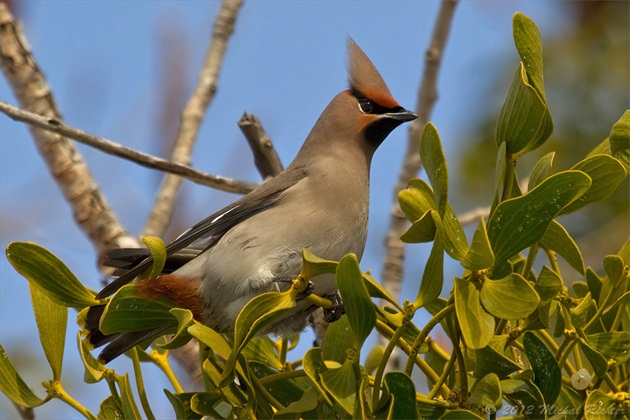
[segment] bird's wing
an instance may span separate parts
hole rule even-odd
[[[306,169],[298,167],[285,171],[261,185],[260,187],[228,206],[216,212],[183,233],[166,247],[167,257],[171,265],[170,271],[177,268],[172,265],[181,266],[215,245],[222,236],[236,225],[253,216],[276,206],[280,200],[282,193],[296,184],[306,176]],[[153,263],[153,258],[147,254],[147,249],[117,249],[108,253],[105,265],[119,268],[118,273],[122,274],[98,293],[95,299],[101,299],[112,294],[146,270]]]

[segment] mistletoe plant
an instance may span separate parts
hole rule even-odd
[[[11,243],[6,250],[9,261],[29,282],[41,342],[53,375],[44,385],[48,394],[41,399],[26,385],[0,346],[0,390],[19,406],[36,407],[55,397],[69,404],[87,418],[154,418],[143,384],[142,362],[158,365],[170,381],[173,389],[164,391],[178,418],[407,418],[475,419],[511,413],[528,418],[629,418],[630,412],[629,376],[630,342],[629,288],[630,241],[620,245],[619,254],[603,256],[603,273],[585,267],[581,251],[557,218],[609,197],[626,178],[630,165],[630,111],[626,111],[605,140],[569,170],[553,172],[554,152],[538,159],[523,190],[516,169],[520,157],[537,149],[552,135],[553,123],[545,97],[541,38],[533,21],[519,13],[513,20],[514,42],[521,59],[500,114],[496,134],[497,156],[495,188],[488,201],[492,203],[488,217],[481,219],[469,243],[448,198],[448,171],[437,129],[429,123],[424,131],[419,152],[430,183],[414,178],[399,196],[400,206],[412,224],[402,238],[406,243],[431,242],[432,246],[415,299],[399,304],[368,274],[361,271],[356,257],[350,254],[338,262],[322,260],[304,250],[302,272],[288,292],[262,294],[248,303],[238,317],[233,335],[220,334],[197,322],[189,311],[175,307],[167,300],[141,301],[132,285],[126,286],[110,299],[100,301],[50,252],[32,243]],[[76,341],[85,367],[85,383],[107,382],[111,393],[94,414],[64,391],[61,375],[68,307],[79,311],[79,325],[86,307],[108,303],[99,328],[106,334],[143,330],[159,325],[170,326],[164,339],[131,349],[127,355],[132,359],[138,402],[134,398],[128,374],[121,375],[101,364],[90,352],[79,330]],[[335,273],[347,315],[329,326],[323,346],[311,348],[297,360],[288,362],[291,341],[259,335],[266,325],[292,310],[308,279],[323,273]],[[203,391],[185,392],[169,365],[168,351],[196,339],[202,346]],[[462,270],[447,298],[442,298],[445,254],[461,264]],[[150,237],[146,242],[156,261],[149,279],[160,274],[166,253],[160,240]],[[396,347],[406,356],[405,370],[386,372],[387,362]],[[388,339],[388,346],[365,349],[366,338],[375,331]],[[417,366],[429,383],[428,393],[419,393],[411,375]],[[431,334],[439,324],[451,342],[446,349],[431,339]],[[422,307],[433,316],[423,327],[414,324],[414,314]],[[561,273],[556,256],[562,256],[573,272]],[[331,303],[312,295],[311,302],[325,307]],[[541,255],[547,262],[535,264]]]

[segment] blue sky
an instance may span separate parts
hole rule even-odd
[[[435,1],[318,2],[314,1],[250,1],[242,8],[224,62],[217,95],[205,118],[193,157],[193,166],[204,171],[251,181],[259,181],[248,149],[236,123],[244,111],[258,115],[286,165],[290,162],[320,113],[336,93],[346,88],[345,39],[351,35],[377,66],[397,101],[407,108],[414,109],[426,49],[439,3]],[[198,1],[74,2],[49,0],[22,2],[25,34],[67,123],[148,153],[161,153],[156,141],[161,95],[160,50],[164,48],[163,34],[172,26],[183,40],[177,47],[185,55],[182,78],[186,83],[186,97],[190,94],[206,49],[219,3]],[[560,2],[467,1],[459,3],[439,78],[439,98],[431,120],[439,129],[448,162],[456,161],[459,142],[465,141],[467,130],[481,114],[497,114],[502,103],[488,98],[494,80],[507,80],[518,60],[511,38],[511,16],[518,10],[532,18],[542,31],[543,41],[572,23]],[[35,241],[60,257],[88,286],[97,289],[100,283],[92,247],[74,224],[70,211],[48,174],[25,127],[0,114],[0,239],[3,250],[10,241]],[[150,209],[159,179],[157,173],[80,145],[80,149],[114,210],[131,233],[139,233]],[[400,127],[381,146],[372,163],[370,231],[362,268],[380,276],[384,238],[394,183],[406,144],[407,127]],[[22,347],[41,355],[26,280],[18,276],[3,256],[0,260],[0,341],[11,357],[18,357]],[[237,197],[186,182],[184,203],[178,211],[192,221],[201,219]],[[428,249],[414,246],[409,249],[403,298],[414,298]],[[107,391],[105,384],[86,386],[76,382],[68,390],[95,412]],[[64,374],[83,376],[74,345],[76,331],[71,312]],[[160,390],[169,385],[153,372],[149,383],[156,395],[152,401],[160,418],[173,415]],[[55,401],[38,410],[38,418],[75,418],[79,415]],[[23,374],[39,395],[44,395],[38,384],[47,378],[46,370],[27,369]],[[17,104],[4,78],[0,76],[0,100]],[[447,267],[447,278],[461,271],[456,264]],[[0,413],[11,409],[5,397],[1,396]],[[123,360],[113,366],[129,370],[129,361]],[[450,176],[458,177],[458,167],[450,166]]]

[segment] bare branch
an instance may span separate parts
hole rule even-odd
[[[244,113],[238,123],[249,144],[254,156],[255,164],[259,172],[264,179],[275,176],[283,170],[283,166],[271,140],[264,130],[258,118],[252,114]],[[325,336],[330,324],[324,320],[323,312],[320,308],[309,317],[309,321],[313,329],[315,336],[315,342],[319,347],[323,346]]]
[[[458,217],[460,224],[464,226],[478,222],[482,218],[488,216],[490,211],[490,207],[479,207],[459,216]]]
[[[490,207],[488,206],[486,207],[479,207],[462,214],[458,217],[459,223],[463,226],[479,222],[483,218],[487,218],[490,213]],[[521,191],[527,191],[529,181],[529,177],[526,177],[519,182],[519,186]]]
[[[189,166],[191,153],[204,115],[212,100],[217,90],[217,83],[229,38],[233,32],[237,15],[243,0],[223,0],[214,24],[211,42],[194,91],[182,113],[181,122],[171,159],[174,162]],[[154,205],[143,231],[144,235],[163,236],[166,229],[170,223],[174,212],[175,204],[182,178],[168,173],[164,178],[155,200]]]
[[[49,170],[72,209],[75,222],[91,240],[100,258],[107,249],[125,246],[137,246],[137,240],[127,233],[101,193],[84,160],[71,141],[63,136],[63,132],[38,129],[37,126],[29,126],[37,148],[47,164]],[[32,116],[38,114],[43,121],[55,121],[49,125],[61,125],[61,116],[58,110],[51,91],[33,56],[22,32],[21,25],[14,20],[5,3],[0,2],[0,57],[2,70],[20,105]]]
[[[204,116],[217,90],[217,83],[226,49],[228,40],[233,32],[237,14],[242,4],[242,0],[223,0],[214,24],[211,42],[194,91],[182,112],[181,121],[171,157],[173,162],[189,166],[191,162],[190,157]],[[152,210],[143,230],[143,235],[152,235],[162,237],[170,224],[175,210],[176,201],[182,182],[182,178],[172,174],[166,174],[156,196]],[[173,356],[189,375],[190,379],[198,382],[201,377],[199,358],[199,343],[190,344],[172,352]]]
[[[394,187],[389,230],[385,242],[385,258],[382,273],[382,284],[395,300],[399,297],[402,282],[405,247],[400,237],[406,228],[408,223],[398,204],[398,193],[405,188],[408,180],[416,176],[422,167],[418,153],[421,134],[429,119],[435,102],[437,98],[437,79],[443,52],[447,41],[453,15],[457,4],[457,0],[442,0],[437,18],[435,22],[429,46],[425,54],[425,66],[418,95],[418,100],[416,111],[418,118],[410,125],[407,147],[397,182]],[[389,358],[393,364],[389,367],[395,367],[397,358]]]
[[[252,114],[244,113],[238,123],[241,130],[245,136],[253,152],[255,164],[259,172],[264,179],[275,176],[283,171],[283,166],[271,140],[264,130],[258,118]]]
[[[313,344],[313,346],[323,347],[324,343],[325,336],[328,330],[330,323],[324,320],[324,312],[322,308],[318,308],[309,318],[309,322],[313,329],[315,336],[315,341]]]
[[[29,407],[24,407],[14,402],[13,404],[19,415],[21,419],[26,420],[34,420],[35,418],[34,412],[33,408]]]
[[[383,285],[396,300],[400,290],[403,272],[402,265],[404,257],[404,243],[399,239],[407,225],[407,221],[398,204],[398,193],[405,188],[408,181],[416,175],[422,169],[418,151],[421,134],[430,117],[435,102],[437,98],[437,78],[443,52],[448,36],[457,0],[442,0],[436,21],[433,30],[431,41],[425,55],[425,66],[420,87],[416,112],[419,118],[410,125],[407,147],[401,170],[397,182],[394,187],[393,202],[391,213],[390,225],[385,243],[386,247],[386,254],[382,274]]]
[[[193,169],[188,166],[175,163],[131,149],[109,140],[95,136],[65,124],[57,117],[46,117],[14,107],[0,100],[0,110],[14,120],[20,121],[47,131],[37,130],[35,132],[47,134],[51,132],[73,139],[109,154],[135,162],[143,166],[179,175],[196,183],[229,192],[245,194],[256,188],[257,184],[239,181],[216,175],[209,174]]]
[[[191,340],[183,346],[170,351],[169,355],[173,357],[186,373],[191,384],[195,385],[195,388],[199,388],[203,386],[202,364],[200,362],[200,351],[199,342],[196,340]]]

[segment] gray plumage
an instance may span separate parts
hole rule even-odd
[[[369,196],[369,175],[372,156],[379,145],[396,126],[417,117],[396,103],[373,64],[353,41],[348,40],[350,89],[339,93],[323,111],[293,162],[280,174],[264,183],[256,190],[192,227],[166,247],[169,258],[166,271],[172,276],[188,280],[197,287],[202,304],[201,321],[220,332],[232,330],[237,315],[246,303],[260,293],[289,288],[276,279],[298,276],[301,266],[301,250],[306,248],[319,257],[337,261],[350,252],[361,258],[364,250],[367,232]],[[151,265],[151,258],[138,251],[117,250],[110,254],[110,265],[118,267],[121,276],[100,292],[97,298],[102,298],[112,294]],[[284,334],[299,332],[305,327],[308,315],[314,310],[305,302],[300,302],[294,313],[269,328],[269,332]],[[94,330],[92,344],[97,346],[114,339],[101,357],[107,362],[138,342],[124,336],[102,337]],[[313,279],[315,294],[330,295],[336,292],[334,275],[324,275]],[[136,334],[144,340],[148,334]],[[93,320],[101,317],[94,311]]]

